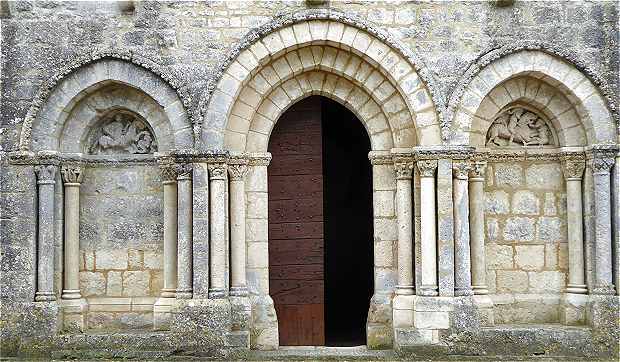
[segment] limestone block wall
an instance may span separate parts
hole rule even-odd
[[[542,323],[559,322],[559,309],[560,295],[566,287],[568,267],[568,255],[566,225],[566,196],[561,164],[557,162],[493,162],[489,163],[485,188],[486,247],[487,263],[487,280],[495,307],[495,323]]]
[[[87,319],[88,328],[143,328],[152,324],[152,306],[163,285],[163,194],[161,180],[157,166],[150,166],[105,167],[86,168],[80,196],[80,290],[90,305]]]

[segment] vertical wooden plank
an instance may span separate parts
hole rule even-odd
[[[281,345],[324,345],[324,257],[322,136],[321,121],[321,103],[319,97],[310,97],[296,104],[283,114],[274,129],[270,138],[269,151],[272,155],[272,160],[268,169],[269,203],[269,246],[270,288],[278,316]]]

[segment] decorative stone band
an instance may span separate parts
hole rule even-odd
[[[585,168],[585,162],[582,160],[563,160],[563,169],[564,175],[566,180],[573,181],[571,180],[578,181],[582,179]]]
[[[437,168],[438,164],[437,160],[418,160],[416,163],[417,166],[421,177],[433,177]]]
[[[253,166],[267,166],[270,164],[272,157],[270,153],[268,152],[264,152],[266,153],[251,153],[247,154],[248,164],[248,165]]]
[[[190,180],[192,176],[193,165],[190,163],[185,163],[181,164],[175,164],[174,167],[175,170],[177,175],[176,179],[180,181],[183,180]]]
[[[394,161],[393,156],[389,153],[378,151],[370,151],[368,155],[368,157],[372,165],[392,165]]]
[[[472,167],[471,163],[463,161],[455,161],[457,162],[453,162],[453,174],[454,178],[462,180],[467,180],[468,178],[469,173]]]
[[[57,166],[53,165],[39,165],[35,166],[34,170],[36,174],[37,178],[37,184],[55,184],[55,177],[57,169]]]
[[[66,185],[76,184],[78,185],[82,182],[83,176],[83,169],[81,165],[77,164],[69,164],[65,165],[62,165],[61,170],[63,181]]]

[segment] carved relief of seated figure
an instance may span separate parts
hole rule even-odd
[[[521,107],[515,107],[501,112],[494,120],[487,133],[487,140],[486,145],[490,147],[505,146],[514,146],[518,145],[527,146],[535,145],[540,146],[553,144],[550,129],[546,122],[538,115],[531,111]]]
[[[89,152],[91,154],[148,154],[157,151],[157,145],[151,132],[147,125],[141,120],[129,114],[123,113],[118,113],[100,122],[100,127],[91,133]]]

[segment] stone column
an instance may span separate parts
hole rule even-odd
[[[234,296],[246,296],[248,293],[246,282],[246,232],[245,234],[246,222],[245,187],[244,178],[247,171],[247,163],[241,163],[239,164],[230,164],[228,167],[230,178],[230,219],[231,227],[230,231],[231,245],[231,283],[230,294]]]
[[[79,281],[79,228],[80,186],[83,176],[83,170],[81,166],[77,165],[64,165],[61,170],[64,186],[64,212],[65,220],[64,235],[65,239],[64,246],[64,286],[62,296],[63,299],[79,299],[82,297],[80,292]]]
[[[566,293],[583,294],[587,293],[587,289],[585,283],[584,258],[583,237],[583,218],[582,195],[582,178],[585,167],[584,161],[565,161],[563,165],[566,184],[567,202],[567,231],[568,237],[569,269],[568,284],[566,289]]]
[[[436,206],[435,171],[437,167],[437,160],[421,160],[417,161],[420,176],[421,227],[420,225],[421,237],[421,285],[418,291],[418,295],[427,296],[435,296],[438,294],[437,273],[437,246],[436,223]]]
[[[484,295],[488,294],[488,288],[486,282],[485,239],[484,200],[484,189],[486,162],[475,162],[470,171],[469,187],[470,227],[471,259],[472,288],[475,295]]]
[[[394,165],[396,171],[397,185],[397,212],[398,234],[398,284],[396,288],[396,294],[401,295],[414,295],[413,270],[413,263],[412,202],[412,175],[413,163],[406,161],[396,161]]]
[[[163,212],[164,216],[164,284],[161,293],[162,298],[176,298],[177,278],[177,211],[177,173],[174,164],[165,164],[160,167],[162,175],[164,199],[164,208]]]
[[[210,210],[210,218],[211,222],[210,229],[211,240],[210,247],[210,263],[211,279],[209,293],[209,298],[225,298],[228,294],[226,279],[226,266],[227,262],[226,249],[226,175],[227,169],[225,163],[218,162],[209,164],[210,192],[211,207]]]
[[[601,154],[595,153],[594,157],[591,161],[591,165],[593,173],[594,191],[595,223],[594,258],[595,269],[594,278],[594,289],[591,294],[615,294],[615,289],[613,284],[612,269],[612,251],[611,210],[611,198],[610,171],[614,163],[614,158],[610,157],[606,154]]]
[[[467,162],[453,162],[453,174],[454,178],[453,183],[454,217],[455,253],[455,296],[462,296],[473,295],[471,283],[470,237],[469,216],[468,174],[470,167]]]
[[[70,332],[82,332],[86,325],[84,313],[86,311],[87,303],[82,297],[79,284],[79,261],[80,257],[79,248],[79,227],[80,221],[79,212],[80,204],[79,200],[80,196],[80,186],[83,176],[83,168],[79,165],[63,165],[61,169],[62,178],[64,183],[64,285],[62,293],[63,323],[63,330]]]
[[[192,199],[193,195],[192,188],[192,170],[193,168],[191,164],[180,164],[176,165],[177,179],[177,213],[178,217],[177,226],[177,254],[178,258],[177,263],[177,277],[176,298],[181,299],[191,299],[193,294],[193,279],[192,272],[193,268],[192,249],[192,244],[193,234],[192,225],[193,215],[192,211],[193,206]]]
[[[37,165],[35,169],[38,187],[38,237],[37,260],[37,290],[35,296],[35,301],[52,301],[56,300],[56,296],[54,292],[54,216],[55,209],[54,204],[54,189],[57,166],[53,165]]]

